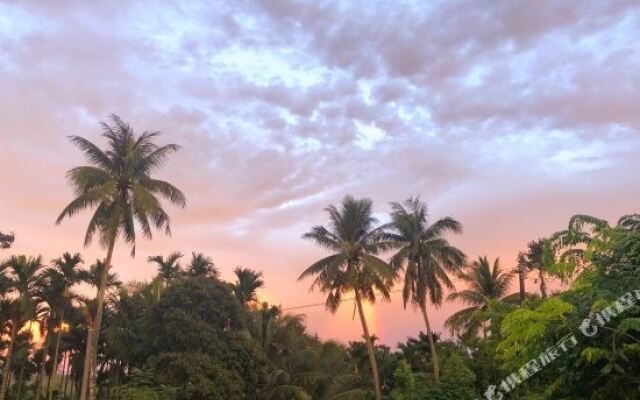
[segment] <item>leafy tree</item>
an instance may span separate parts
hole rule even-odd
[[[625,245],[638,233],[637,228],[620,223],[614,227],[603,226],[590,240],[586,248],[586,259],[590,264],[589,268],[582,269],[570,289],[546,301],[528,303],[526,308],[513,311],[505,316],[501,325],[502,337],[496,349],[506,369],[515,368],[553,346],[568,335],[574,334],[577,339],[577,344],[532,378],[536,382],[523,386],[523,392],[531,398],[557,398],[594,400],[606,398],[637,399],[638,395],[637,387],[640,380],[640,338],[640,313],[637,289],[640,285],[640,267],[626,250],[634,251]],[[591,318],[597,331],[587,335],[581,332],[585,318]],[[614,303],[622,296],[626,296],[623,303]]]
[[[564,319],[565,315],[574,311],[574,307],[558,298],[552,298],[543,302],[541,306],[533,310],[523,308],[513,311],[504,318],[501,327],[503,338],[497,348],[498,353],[505,362],[505,369],[516,369],[545,350],[536,345],[548,333],[550,324]]]
[[[445,321],[445,325],[454,333],[476,336],[480,329],[486,337],[485,321],[482,315],[482,311],[486,310],[492,300],[504,299],[513,276],[501,270],[498,258],[491,265],[485,255],[472,262],[467,271],[462,271],[458,273],[459,278],[468,285],[468,289],[454,292],[447,297],[449,301],[461,300],[470,306],[453,314]]]
[[[406,360],[401,360],[394,372],[395,386],[391,393],[391,400],[409,400],[416,399],[417,395],[416,390],[416,378],[410,366]]]
[[[405,309],[408,302],[420,307],[428,335],[435,379],[439,380],[440,368],[432,330],[427,311],[428,300],[437,307],[442,304],[444,287],[454,290],[454,286],[446,273],[456,271],[465,261],[465,256],[460,250],[450,244],[443,236],[446,232],[460,233],[462,229],[461,224],[453,218],[445,217],[429,225],[426,204],[416,198],[407,200],[404,205],[397,203],[392,203],[393,212],[392,216],[394,233],[388,234],[388,239],[394,243],[399,249],[391,260],[391,265],[397,269],[404,267],[404,277],[403,298]]]
[[[171,400],[176,398],[177,390],[175,388],[164,385],[158,385],[155,380],[152,370],[146,369],[133,369],[129,375],[129,381],[121,389],[121,396],[122,400]]]
[[[383,299],[390,299],[390,291],[397,274],[388,263],[377,257],[380,252],[389,248],[389,244],[384,241],[384,230],[375,226],[377,221],[372,215],[372,202],[368,199],[358,199],[348,196],[343,199],[340,208],[330,206],[326,208],[330,221],[330,227],[317,226],[302,236],[335,253],[312,264],[300,275],[299,280],[315,276],[312,288],[318,287],[323,293],[327,293],[326,307],[330,312],[335,312],[343,300],[345,294],[354,293],[357,309],[359,314],[368,351],[374,386],[377,400],[381,400],[382,396],[375,354],[363,308],[363,301],[375,302],[377,297],[376,292],[380,293]]]
[[[245,398],[246,392],[243,379],[234,371],[226,369],[218,360],[207,354],[192,352],[181,352],[177,353],[162,353],[150,359],[150,364],[154,370],[155,380],[160,383],[177,388],[176,400],[216,400],[239,399]]]
[[[239,301],[243,304],[257,301],[257,296],[256,291],[260,288],[264,287],[264,282],[262,279],[262,272],[257,272],[250,269],[236,268],[234,272],[237,278],[234,286],[234,292]]]
[[[247,396],[255,392],[261,375],[263,363],[250,345],[247,336],[247,315],[245,310],[233,294],[231,285],[215,279],[185,278],[168,288],[157,303],[150,309],[145,335],[155,339],[145,341],[144,354],[155,355],[155,361],[163,359],[167,362],[149,362],[157,375],[168,377],[162,383],[180,386],[187,381],[169,381],[178,366],[186,365],[186,361],[200,353],[204,358],[195,358],[193,367],[195,372],[209,361],[228,372],[230,376],[239,376],[243,378],[242,389]],[[202,371],[205,386],[213,385],[210,372]],[[230,378],[229,383],[236,391],[235,378]],[[172,353],[164,358],[163,353]],[[246,398],[242,396],[232,398]],[[184,357],[179,353],[185,353]]]
[[[159,146],[153,142],[160,133],[146,131],[139,135],[135,134],[132,128],[117,116],[111,115],[111,124],[102,123],[103,135],[108,140],[108,148],[103,150],[88,140],[79,136],[72,136],[71,141],[83,151],[91,165],[76,167],[68,171],[68,178],[76,193],[77,197],[63,210],[58,218],[57,223],[85,209],[95,209],[85,236],[85,245],[89,245],[95,233],[99,234],[101,244],[108,249],[98,288],[96,326],[101,326],[108,273],[110,269],[115,242],[119,236],[132,245],[132,255],[135,254],[136,221],[145,237],[152,238],[152,226],[170,233],[169,217],[162,207],[158,197],[162,197],[173,204],[184,207],[186,202],[183,194],[176,188],[167,182],[150,177],[179,146],[172,144]],[[91,370],[86,372],[79,400],[85,400],[88,389],[89,398],[94,399],[96,395],[93,387],[87,387],[90,375],[95,377],[95,371]],[[90,346],[86,355],[85,367],[89,368],[97,350],[99,332],[97,330],[90,341]]]

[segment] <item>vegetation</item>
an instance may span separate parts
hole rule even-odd
[[[441,306],[444,295],[444,290],[443,286],[450,290],[455,288],[447,273],[456,272],[465,262],[465,256],[461,251],[450,244],[443,236],[446,232],[461,233],[462,227],[460,223],[454,219],[449,217],[441,219],[429,226],[426,205],[417,198],[407,200],[405,204],[392,203],[392,232],[388,234],[389,239],[393,241],[398,250],[391,260],[391,265],[396,269],[404,268],[404,277],[403,298],[405,309],[408,301],[419,307],[423,316],[427,332],[433,364],[433,371],[436,381],[439,381],[440,369],[434,337],[429,320],[427,310],[427,300],[436,306]]]
[[[87,244],[97,233],[108,255],[88,266],[80,254],[65,252],[47,264],[41,256],[9,255],[0,263],[1,400],[63,399],[172,400],[246,399],[251,400],[386,400],[557,399],[640,399],[640,214],[624,215],[616,224],[583,214],[571,218],[567,229],[530,242],[509,269],[483,255],[469,263],[462,251],[449,242],[448,235],[462,233],[461,223],[450,217],[430,222],[425,204],[416,198],[392,205],[387,225],[375,220],[372,200],[346,196],[338,206],[327,206],[328,224],[315,226],[304,236],[330,253],[303,270],[299,279],[313,279],[312,286],[326,295],[325,307],[332,313],[345,302],[354,302],[363,332],[362,340],[345,343],[324,341],[307,331],[304,317],[260,301],[259,289],[267,285],[260,271],[236,267],[234,282],[224,282],[211,256],[193,252],[188,262],[177,252],[147,258],[158,271],[151,281],[122,284],[110,265],[117,237],[135,246],[136,225],[150,238],[152,226],[168,232],[169,219],[158,197],[183,207],[186,198],[173,186],[150,176],[177,147],[154,145],[157,133],[134,134],[130,127],[114,115],[112,125],[103,125],[109,148],[104,151],[82,138],[72,137],[93,165],[72,169],[68,174],[78,197],[61,213],[60,220],[88,208],[95,211],[84,239]],[[388,299],[398,283],[405,303],[419,308],[426,332],[417,332],[394,349],[378,343],[365,318],[364,304]],[[465,308],[450,315],[446,324],[452,334],[448,339],[431,327],[427,306],[439,306],[446,300],[464,303]],[[535,294],[526,291],[526,274],[534,275],[539,284]],[[96,296],[79,295],[79,284],[92,285]],[[549,282],[560,281],[562,290],[552,291]],[[519,286],[512,294],[511,283],[517,275]],[[575,339],[568,348],[558,349],[569,338]]]
[[[299,280],[311,276],[316,276],[312,287],[316,287],[327,294],[326,306],[329,311],[335,312],[343,301],[345,293],[353,293],[363,330],[363,335],[367,348],[376,396],[376,400],[381,400],[382,396],[375,351],[363,309],[363,301],[375,303],[378,292],[384,299],[389,300],[391,288],[396,277],[395,271],[388,263],[377,257],[380,252],[390,248],[390,243],[385,240],[383,227],[376,227],[376,220],[372,215],[372,202],[367,199],[356,199],[347,195],[340,207],[330,206],[326,209],[330,219],[330,227],[316,226],[308,233],[303,236],[311,240],[335,253],[309,266],[301,275]]]
[[[119,236],[132,245],[131,253],[135,255],[136,223],[140,226],[144,237],[152,238],[152,226],[170,235],[170,220],[160,203],[158,196],[184,208],[186,201],[184,195],[172,185],[164,181],[152,178],[151,174],[165,162],[166,157],[180,148],[174,144],[158,146],[153,141],[160,133],[146,131],[139,135],[135,134],[131,127],[115,115],[112,115],[112,124],[102,123],[103,135],[109,142],[108,150],[103,150],[85,138],[78,136],[71,137],[72,142],[84,152],[87,159],[92,165],[76,167],[68,171],[68,178],[78,196],[59,215],[57,223],[86,209],[95,209],[85,235],[85,245],[90,244],[94,235],[98,233],[102,245],[107,248],[107,253],[98,283],[98,293],[96,299],[96,312],[94,325],[100,328],[103,314],[108,275],[116,241]],[[99,333],[99,329],[94,331],[88,341],[85,363],[80,400],[84,400],[87,393],[90,399],[94,399]]]
[[[6,234],[0,231],[0,249],[6,249],[10,248],[13,243],[16,237],[12,234]]]

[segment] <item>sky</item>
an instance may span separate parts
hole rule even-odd
[[[309,291],[310,281],[296,281],[302,269],[327,253],[300,237],[314,225],[326,223],[325,206],[338,203],[346,194],[371,198],[381,223],[388,219],[389,203],[418,195],[427,202],[433,219],[451,215],[463,223],[464,234],[448,238],[470,257],[500,258],[505,269],[513,268],[517,254],[528,242],[566,227],[570,216],[582,212],[614,221],[623,214],[639,211],[640,123],[640,4],[636,0],[570,1],[481,0],[471,1],[165,1],[0,1],[0,230],[16,232],[15,247],[0,254],[42,254],[47,261],[66,251],[81,251],[88,263],[105,254],[98,244],[82,248],[88,213],[56,226],[54,220],[73,195],[64,175],[69,168],[86,163],[67,137],[78,134],[103,145],[99,123],[115,112],[139,131],[160,130],[160,143],[178,143],[183,147],[158,175],[180,187],[189,201],[185,210],[167,207],[172,217],[172,237],[157,233],[151,241],[139,240],[135,259],[121,242],[117,247],[113,265],[123,281],[149,279],[156,271],[145,259],[156,254],[203,252],[213,258],[225,279],[232,280],[237,265],[263,271],[266,282],[261,298],[285,308],[323,302],[323,294]],[[396,293],[390,303],[378,303],[367,311],[372,330],[382,342],[392,346],[424,329],[420,315],[410,308],[405,311]],[[311,332],[344,341],[360,339],[361,329],[349,302],[334,316],[319,307],[301,308]],[[444,333],[443,322],[461,303],[429,308],[436,331]]]

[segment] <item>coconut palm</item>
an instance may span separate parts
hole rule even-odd
[[[132,128],[117,116],[112,114],[110,124],[102,122],[103,136],[108,140],[108,148],[103,150],[88,140],[79,136],[72,136],[71,141],[83,151],[91,165],[77,167],[70,170],[67,176],[77,196],[60,214],[57,223],[86,209],[94,210],[85,235],[85,245],[89,245],[96,232],[99,236],[101,244],[107,248],[105,266],[98,287],[96,325],[101,325],[108,272],[110,268],[115,244],[118,237],[122,237],[126,242],[132,244],[132,255],[135,255],[136,222],[145,237],[152,238],[152,226],[170,235],[170,218],[162,207],[159,198],[163,198],[176,205],[184,207],[186,203],[184,195],[170,183],[152,178],[152,174],[163,165],[169,155],[180,148],[174,144],[158,146],[154,141],[160,133],[146,131],[139,135],[135,134]],[[91,358],[95,354],[98,341],[97,329],[85,360],[85,368],[89,367]],[[87,387],[85,381],[84,388],[80,394],[80,400],[85,400]],[[91,399],[95,398],[94,388],[89,388]],[[95,371],[89,371],[90,375],[95,375]]]
[[[13,256],[9,259],[0,265],[2,272],[6,272],[11,280],[11,289],[15,292],[15,296],[13,300],[9,301],[6,305],[11,322],[10,344],[5,359],[2,383],[0,387],[0,400],[4,400],[7,393],[13,353],[15,345],[17,332],[22,325],[36,316],[36,310],[37,306],[34,297],[39,280],[39,274],[43,266],[42,257],[27,257],[23,255],[21,256]]]
[[[465,254],[450,243],[442,236],[448,232],[461,233],[462,229],[461,224],[453,218],[448,217],[440,219],[431,224],[428,220],[427,206],[417,198],[410,198],[404,204],[392,203],[392,224],[393,232],[387,234],[387,238],[394,243],[398,249],[396,253],[391,259],[391,265],[396,269],[404,268],[404,277],[403,298],[405,309],[408,302],[420,308],[426,327],[432,358],[435,379],[439,382],[440,368],[434,338],[427,311],[427,302],[437,307],[442,304],[444,288],[455,289],[447,274],[456,271],[465,263]]]
[[[202,253],[198,253],[192,252],[192,258],[187,268],[187,275],[194,277],[203,277],[216,278],[219,276],[219,272],[211,258],[206,256]]]
[[[309,277],[315,277],[312,288],[319,288],[321,292],[327,293],[326,306],[330,312],[336,312],[346,295],[353,293],[361,322],[369,356],[376,396],[377,400],[382,398],[375,354],[363,308],[363,302],[375,303],[378,293],[385,299],[390,300],[390,290],[397,275],[388,263],[377,257],[380,252],[389,248],[388,243],[384,241],[384,230],[375,226],[377,221],[372,215],[372,202],[368,199],[356,199],[348,195],[343,200],[339,208],[332,206],[326,208],[330,221],[329,229],[323,226],[316,226],[304,236],[334,253],[312,264],[300,275],[299,280]]]
[[[262,279],[262,272],[258,272],[250,269],[240,268],[236,268],[234,271],[237,279],[233,287],[235,295],[242,304],[246,304],[250,302],[257,302],[257,295],[256,293],[257,289],[264,287],[264,282]]]
[[[160,255],[152,256],[148,258],[148,261],[156,264],[158,269],[158,275],[167,286],[172,281],[180,275],[181,271],[179,260],[183,255],[178,252],[173,252],[165,259]]]
[[[505,299],[513,275],[503,271],[498,258],[491,264],[485,255],[472,262],[467,271],[458,272],[458,278],[468,284],[468,289],[453,292],[448,297],[449,301],[459,300],[471,306],[453,314],[445,321],[445,325],[454,333],[465,336],[476,336],[481,328],[486,336],[486,327],[482,315],[482,311],[486,310],[490,302]]]

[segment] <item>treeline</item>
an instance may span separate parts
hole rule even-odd
[[[260,302],[256,291],[265,285],[260,272],[238,267],[234,283],[220,281],[218,269],[209,257],[194,252],[183,266],[184,257],[178,253],[148,259],[158,270],[151,282],[122,284],[114,273],[108,276],[106,309],[100,329],[97,359],[96,396],[101,399],[375,399],[375,382],[369,350],[372,345],[381,397],[391,399],[450,399],[499,398],[499,394],[524,399],[566,398],[570,399],[637,398],[640,373],[640,295],[634,306],[609,321],[596,336],[584,338],[577,347],[517,385],[506,379],[568,334],[579,332],[582,320],[605,308],[623,294],[640,290],[640,216],[632,214],[611,227],[607,222],[576,215],[567,230],[533,242],[519,260],[534,260],[532,249],[542,242],[548,252],[541,267],[536,263],[535,272],[566,281],[569,289],[546,298],[528,293],[521,305],[519,292],[508,295],[509,282],[518,276],[519,267],[509,271],[482,256],[457,272],[467,284],[450,295],[470,305],[455,315],[453,329],[456,339],[443,341],[424,332],[393,349],[376,343],[376,337],[346,344],[321,340],[306,331],[303,316],[283,313],[279,307]],[[45,266],[41,257],[12,256],[2,263],[1,322],[5,332],[3,375],[10,399],[78,399],[81,387],[88,332],[95,328],[96,301],[74,293],[81,282],[97,287],[104,263],[97,261],[86,269],[79,254],[66,253]],[[440,373],[436,375],[435,357],[439,357]]]

